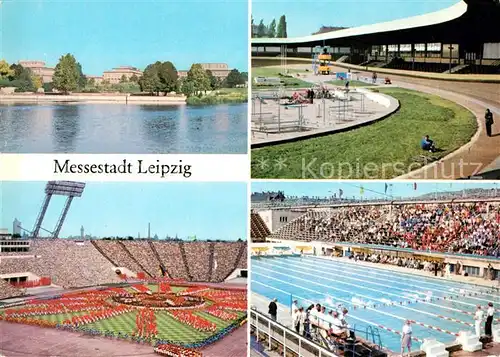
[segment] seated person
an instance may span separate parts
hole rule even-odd
[[[391,79],[388,77],[386,77],[385,80],[385,84],[391,84]]]
[[[347,326],[343,323],[341,319],[339,319],[339,315],[337,311],[333,312],[333,317],[330,324],[331,326],[330,332],[333,336],[338,337],[343,339],[347,339],[350,335]]]
[[[436,148],[435,147],[434,142],[430,139],[429,135],[427,135],[422,139],[421,143],[421,147],[422,149],[430,152],[434,152]]]

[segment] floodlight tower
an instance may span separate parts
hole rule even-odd
[[[53,238],[57,238],[59,234],[74,197],[81,197],[82,194],[85,187],[85,183],[68,181],[49,181],[46,186],[45,191],[46,195],[33,230],[33,237],[37,239],[45,215],[51,199],[53,195],[67,196],[64,208],[59,218],[53,233]]]

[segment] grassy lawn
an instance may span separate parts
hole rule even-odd
[[[75,312],[58,314],[46,315],[42,315],[32,316],[33,320],[34,319],[44,320],[52,322],[61,323],[65,321],[65,320],[69,320],[73,317],[75,316],[79,316],[87,314],[89,312],[83,311],[79,311],[81,312]]]
[[[210,93],[209,93],[201,97],[195,96],[194,95],[187,98],[187,105],[212,105],[223,104],[242,103],[246,103],[248,100],[248,88],[223,88]]]
[[[387,88],[379,90],[400,100],[401,106],[399,111],[382,121],[351,131],[328,136],[252,150],[252,178],[323,179],[345,178],[358,179],[392,178],[423,166],[422,154],[431,161],[443,157],[468,142],[478,128],[473,114],[464,108],[452,102],[433,95],[399,88]],[[441,151],[434,154],[422,151],[419,144],[422,137],[429,134]]]
[[[156,314],[158,330],[158,338],[171,340],[181,343],[189,343],[201,341],[215,333],[199,331],[188,326],[176,320],[163,311],[157,311]],[[102,320],[85,326],[93,328],[103,331],[110,331],[126,333],[130,335],[134,332],[136,324],[135,321],[136,311],[124,314],[108,319]],[[216,324],[218,330],[225,328],[231,323],[202,312],[196,314]]]
[[[210,336],[210,333],[198,331],[172,318],[166,313],[162,311],[156,312],[158,332],[158,337],[161,339],[167,339],[184,343],[188,343],[200,341],[209,336]],[[110,331],[126,333],[130,335],[134,332],[136,324],[135,320],[136,316],[136,311],[124,314],[112,318],[99,321],[85,326],[93,328],[103,331]]]
[[[277,86],[256,86],[253,81],[253,77],[279,77],[283,81],[285,88],[306,88],[311,86],[311,83],[300,79],[295,77],[284,77],[280,76],[280,68],[256,67],[252,69],[252,89],[259,89],[274,88]],[[290,69],[288,73],[306,73],[301,70],[296,70]]]
[[[171,288],[172,292],[176,293],[182,291],[183,291],[187,289],[187,287],[181,287],[175,286],[171,286]]]
[[[376,86],[373,84],[361,81],[355,80],[350,80],[349,82],[349,86],[352,87],[367,87]],[[331,81],[327,81],[326,83],[338,86],[345,86],[345,81],[341,80],[333,80]]]

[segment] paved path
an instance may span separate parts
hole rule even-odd
[[[93,337],[82,334],[48,328],[44,328],[33,326],[11,323],[0,321],[0,353],[8,357],[57,357],[86,357],[90,356],[97,357],[153,357],[158,355],[154,353],[152,346],[123,341],[120,341],[97,337]]]
[[[204,357],[237,357],[246,356],[247,353],[248,337],[247,323],[226,336],[220,341],[213,344],[206,348],[202,352]]]

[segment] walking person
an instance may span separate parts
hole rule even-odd
[[[492,302],[489,302],[488,305],[487,313],[486,314],[487,316],[485,324],[485,335],[492,337],[492,324],[495,311],[494,307]]]
[[[401,350],[401,357],[403,357],[405,348],[407,348],[408,352],[408,357],[411,353],[411,347],[412,341],[411,343],[412,333],[411,320],[406,320],[406,322],[403,327],[402,329]]]
[[[478,305],[477,308],[476,312],[474,316],[475,324],[475,330],[476,336],[481,337],[481,325],[484,318],[484,311],[482,310],[480,305]]]
[[[275,321],[277,320],[277,303],[276,305],[277,300],[275,297],[270,303],[268,312],[272,319]]]
[[[485,118],[486,132],[488,137],[491,137],[492,135],[492,126],[494,123],[493,117],[493,113],[489,110],[491,109],[486,109]]]

